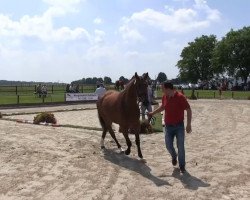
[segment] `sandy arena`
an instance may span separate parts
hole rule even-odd
[[[193,110],[193,133],[186,135],[186,156],[188,173],[181,175],[178,169],[172,166],[170,157],[165,148],[164,135],[160,133],[149,135],[142,135],[142,152],[148,163],[144,164],[137,160],[137,151],[133,136],[131,136],[133,144],[131,157],[119,154],[114,143],[107,134],[106,144],[107,150],[102,152],[99,145],[101,132],[81,129],[32,125],[0,120],[0,200],[40,200],[44,199],[61,200],[91,199],[96,200],[137,200],[194,199],[198,200],[219,199],[229,200],[234,199],[249,199],[250,195],[250,101],[216,100],[199,100],[190,102]],[[71,111],[54,113],[60,124],[65,124],[96,127],[100,127],[97,117],[96,109],[86,111]],[[0,110],[1,113],[29,112],[48,110],[53,111],[66,108],[79,108],[86,107],[94,109],[94,105],[79,105],[77,106]],[[20,119],[28,119],[32,120],[34,115],[16,115],[8,118]],[[125,140],[121,134],[117,134],[118,139],[125,148]]]

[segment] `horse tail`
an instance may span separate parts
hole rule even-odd
[[[104,127],[106,127],[105,123],[99,112],[98,111],[98,115],[99,121],[104,131],[106,128]]]
[[[106,128],[105,122],[100,113],[100,99],[98,103],[97,101],[97,105],[98,115],[99,121],[104,131]]]

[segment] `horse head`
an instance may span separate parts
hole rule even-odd
[[[142,102],[146,100],[147,100],[148,90],[147,91],[148,83],[147,81],[149,77],[148,74],[148,73],[143,74],[143,76],[138,76],[137,72],[136,74],[135,72],[134,81],[134,85],[136,86],[136,90],[137,96],[139,101]]]

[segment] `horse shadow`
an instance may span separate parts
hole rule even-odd
[[[189,174],[187,171],[183,174],[181,174],[179,169],[175,168],[172,174],[173,177],[180,180],[185,188],[192,190],[197,190],[201,187],[210,187],[210,184],[206,183],[200,179]]]
[[[151,168],[146,165],[146,164],[139,160],[134,158],[132,158],[121,153],[116,152],[113,150],[108,149],[104,149],[103,151],[104,155],[104,159],[112,163],[121,167],[135,172],[139,174],[153,182],[156,186],[161,187],[159,186],[169,185],[170,187],[170,184],[166,181],[155,176],[151,173]]]

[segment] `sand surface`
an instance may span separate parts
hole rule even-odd
[[[137,153],[133,136],[130,137],[133,142],[131,157],[119,154],[113,141],[108,134],[105,143],[108,150],[101,152],[99,144],[101,132],[69,128],[38,126],[0,120],[0,199],[7,200],[51,199],[55,200],[78,199],[137,200],[160,199],[249,199],[250,195],[250,101],[243,101],[198,100],[190,102],[193,109],[193,133],[186,136],[186,147],[187,173],[183,175],[180,174],[178,168],[174,168],[171,163],[171,159],[165,148],[163,134],[141,135],[142,151],[147,163],[145,164],[137,160]],[[76,111],[55,113],[60,123],[83,125],[99,127],[95,109],[90,111]],[[125,148],[124,139],[121,134],[117,134],[118,139]],[[33,118],[32,114],[22,116],[11,116],[21,118]],[[15,112],[22,112],[22,109],[16,109]],[[1,112],[11,112],[2,110]]]

